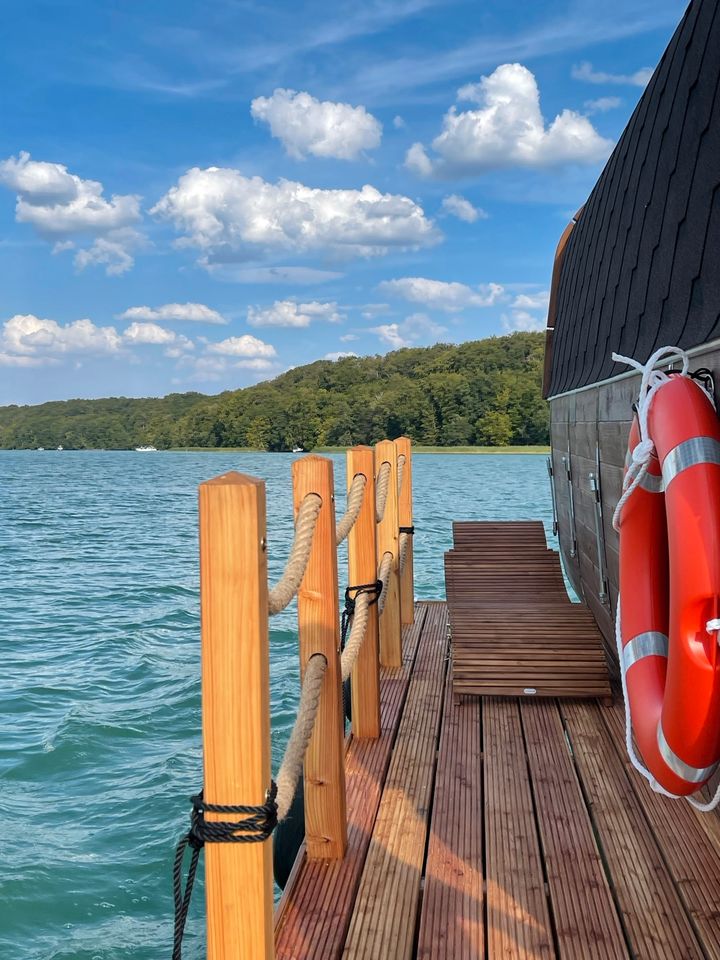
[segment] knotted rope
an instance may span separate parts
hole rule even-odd
[[[399,571],[401,575],[404,571],[406,561],[408,545],[409,545],[409,534],[403,531],[399,536]]]
[[[277,822],[284,820],[289,811],[302,770],[304,757],[313,729],[318,710],[323,679],[328,663],[324,655],[317,653],[310,657],[307,663],[302,683],[297,716],[275,781],[277,785]]]
[[[672,379],[668,374],[654,368],[657,363],[675,356],[683,361],[680,375],[688,377],[689,357],[685,351],[677,347],[663,347],[653,353],[645,365],[633,359],[612,353],[613,360],[627,364],[642,373],[637,406],[637,412],[640,441],[632,453],[632,461],[628,468],[623,481],[623,492],[613,515],[613,526],[616,531],[620,531],[622,509],[647,474],[650,458],[655,454],[655,446],[648,430],[648,419],[651,402],[658,391]],[[625,661],[623,651],[621,620],[621,598],[618,594],[616,611],[615,634],[620,669],[625,719],[625,737],[628,756],[634,769],[647,780],[653,791],[672,799],[679,799],[678,795],[672,794],[662,786],[640,760],[635,750],[632,731],[632,723],[629,704]],[[720,803],[720,784],[710,802],[703,803],[690,796],[684,797],[698,812],[712,812]],[[708,631],[720,628],[720,623],[712,620],[707,623]]]
[[[359,515],[363,502],[367,479],[364,474],[356,474],[353,479],[347,495],[346,511],[342,518],[338,521],[336,529],[336,542],[338,546],[344,541],[353,527]]]
[[[270,589],[268,599],[269,612],[272,616],[283,610],[291,601],[298,591],[305,572],[312,547],[313,538],[323,499],[318,494],[310,493],[303,500],[299,508],[295,528],[295,536],[285,570],[277,584]]]
[[[385,461],[380,465],[376,479],[376,519],[379,524],[382,521],[384,516],[388,492],[391,473],[391,466],[389,462]]]

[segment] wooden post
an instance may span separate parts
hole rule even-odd
[[[397,451],[393,441],[383,440],[375,445],[375,472],[377,477],[381,466],[385,462],[390,463],[390,477],[387,498],[383,518],[377,525],[377,557],[379,566],[384,553],[391,552],[393,556],[384,610],[380,618],[380,662],[384,667],[402,667],[402,641],[400,611],[400,590],[398,556],[398,525],[397,466]]]
[[[402,486],[399,492],[398,505],[399,527],[413,527],[412,476],[412,441],[407,437],[402,437],[395,440],[398,457],[402,454],[406,457],[402,475]],[[400,586],[401,608],[401,624],[412,624],[414,620],[414,582],[413,559],[413,535],[408,535],[404,569],[401,578]]]
[[[199,509],[204,775],[205,798],[210,804],[264,804],[271,777],[265,483],[234,471],[199,485]],[[211,843],[206,846],[207,960],[272,960],[274,956],[272,840],[258,843]],[[234,819],[230,814],[207,814],[208,821]]]
[[[374,456],[372,448],[367,446],[357,446],[346,451],[348,491],[355,476],[360,474],[365,476],[366,480],[363,503],[357,519],[348,536],[348,583],[354,585],[373,583],[377,578],[375,479],[374,474]],[[376,738],[380,736],[379,641],[378,608],[376,602],[370,608],[366,634],[352,672],[351,682],[352,730],[355,737]]]
[[[333,467],[331,460],[316,456],[306,456],[294,462],[292,469],[295,515],[306,495],[316,492],[323,500],[315,531],[310,557],[298,595],[298,616],[301,676],[312,654],[321,653],[326,657],[328,665],[324,678],[315,726],[305,755],[304,770],[305,822],[307,856],[312,859],[339,859],[343,857],[347,841],[347,828],[344,759],[344,726],[340,661],[339,610]]]

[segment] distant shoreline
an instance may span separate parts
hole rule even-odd
[[[484,455],[527,454],[550,454],[550,447],[540,445],[491,447],[487,446],[450,446],[446,447],[417,445],[412,448],[414,454],[461,454]],[[158,450],[154,452],[213,453],[277,453],[288,454],[292,451],[268,451],[255,448],[219,447],[178,447]],[[349,447],[331,446],[333,447],[319,447],[303,452],[303,454],[344,453]],[[63,452],[138,452],[130,448],[126,448],[109,450],[105,448],[93,448],[71,449],[66,448]],[[0,448],[0,452],[59,452],[52,448],[39,449],[33,448]]]

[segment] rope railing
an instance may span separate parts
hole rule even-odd
[[[402,489],[403,477],[403,473],[406,461],[406,458],[404,454],[399,454],[397,458],[397,490],[399,497]]]
[[[403,531],[399,536],[398,551],[399,549],[399,570],[401,575],[403,574],[405,567],[409,542],[409,534]]]
[[[385,460],[380,466],[377,473],[376,482],[376,520],[378,524],[381,523],[384,517],[391,474],[391,464]]]
[[[378,599],[378,614],[382,615],[385,605],[390,572],[392,567],[393,559],[393,554],[390,552],[384,552],[378,571],[378,579],[383,584],[381,592]]]
[[[297,593],[306,570],[312,547],[314,534],[323,499],[317,494],[308,494],[300,504],[295,527],[295,535],[286,567],[280,580],[269,590],[268,599],[269,614],[274,615],[285,609]]]
[[[363,474],[357,474],[353,479],[347,495],[346,511],[341,519],[337,522],[336,533],[336,542],[338,546],[345,540],[352,529],[359,515],[363,502],[367,479]]]
[[[304,758],[313,730],[319,706],[323,679],[328,665],[326,658],[321,654],[315,654],[307,662],[301,689],[297,716],[275,781],[277,788],[277,818],[279,823],[285,819],[290,809],[302,771]]]

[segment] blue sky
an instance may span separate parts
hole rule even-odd
[[[5,6],[0,50],[5,96],[0,124],[0,403],[32,403],[74,397],[161,395],[173,391],[217,392],[269,378],[292,366],[343,353],[372,354],[403,346],[472,339],[519,329],[543,329],[553,251],[563,226],[587,196],[686,6],[674,0],[541,0],[535,3],[386,0],[290,3],[229,0],[99,3],[88,0],[13,0]]]

